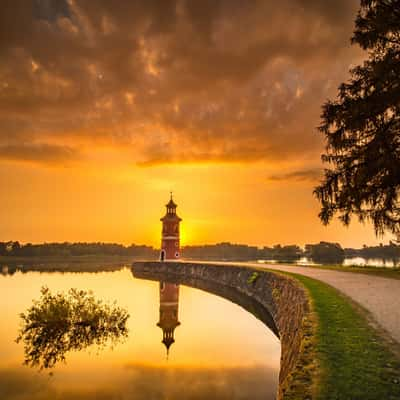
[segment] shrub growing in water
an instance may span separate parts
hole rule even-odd
[[[125,310],[114,305],[106,304],[95,298],[91,292],[71,288],[67,294],[61,293],[52,294],[46,286],[41,288],[41,299],[33,301],[33,305],[24,313],[20,314],[22,322],[16,342],[24,342],[25,365],[46,369],[54,367],[57,362],[61,361],[65,362],[66,353],[73,350],[82,350],[94,344],[103,349],[108,343],[115,344],[120,340],[127,337],[128,331],[126,323],[130,315]]]

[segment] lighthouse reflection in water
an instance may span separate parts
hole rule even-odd
[[[162,330],[162,343],[165,345],[168,359],[170,347],[175,342],[174,335],[175,328],[181,324],[178,319],[179,297],[179,285],[165,282],[160,282],[159,291],[160,300],[159,317],[159,321],[157,324]]]

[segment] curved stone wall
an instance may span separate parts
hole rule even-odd
[[[266,271],[260,271],[245,267],[225,265],[173,262],[135,262],[132,267],[133,275],[140,278],[159,280],[165,280],[198,288],[220,295],[240,305],[260,319],[281,339],[281,363],[279,379],[279,398],[286,398],[285,394],[289,392],[293,381],[293,373],[299,366],[302,343],[305,334],[304,323],[310,311],[307,295],[304,290],[295,280],[283,275]]]

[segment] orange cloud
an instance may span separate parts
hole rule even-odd
[[[249,3],[234,1],[109,2],[105,0],[87,1],[80,0],[32,1],[28,7],[23,0],[2,4],[0,22],[0,159],[24,160],[58,164],[74,158],[85,160],[99,149],[89,143],[98,143],[129,155],[130,162],[142,165],[189,162],[250,162],[313,157],[321,152],[322,138],[315,133],[321,102],[333,93],[335,88],[346,75],[349,65],[358,59],[360,52],[348,45],[358,1],[340,0],[333,4],[322,0],[284,0],[278,3],[259,1]]]

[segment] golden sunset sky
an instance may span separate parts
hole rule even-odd
[[[183,245],[226,241],[259,245],[314,243],[323,240],[339,242],[344,246],[359,246],[389,239],[376,238],[371,227],[354,221],[348,229],[336,222],[325,228],[318,219],[319,205],[311,193],[321,176],[320,156],[324,147],[323,137],[317,130],[322,103],[335,95],[339,84],[348,79],[348,70],[367,56],[349,43],[359,3],[357,0],[319,0],[243,1],[239,0],[165,1],[6,0],[1,3],[0,22],[0,240],[19,240],[23,242],[60,241],[99,241],[159,245],[160,220],[172,189],[182,219]]]

